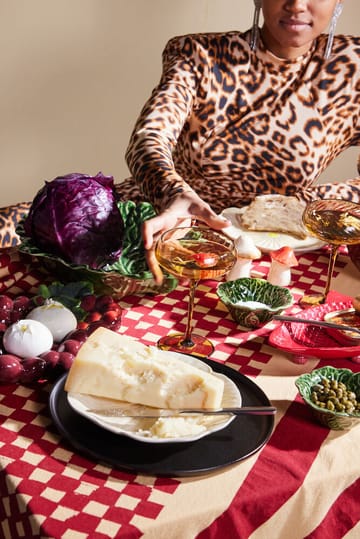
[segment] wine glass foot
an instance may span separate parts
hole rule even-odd
[[[325,303],[326,301],[326,296],[323,294],[311,294],[307,295],[304,295],[299,301],[299,306],[304,309],[321,305]]]
[[[191,342],[184,342],[184,334],[173,334],[160,338],[157,344],[160,349],[164,350],[168,350],[201,358],[205,358],[212,354],[214,347],[211,341],[199,335],[193,334],[191,336]]]

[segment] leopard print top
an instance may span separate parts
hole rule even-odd
[[[5,248],[12,247],[18,244],[20,240],[19,239],[15,231],[16,227],[20,220],[26,216],[30,207],[30,202],[22,202],[18,204],[0,208],[0,247]]]
[[[127,182],[127,196],[134,197],[136,192],[135,181],[145,199],[150,200],[158,210],[163,209],[179,190],[192,188],[217,211],[229,206],[243,206],[259,194],[276,193],[297,196],[306,200],[322,197],[337,197],[360,202],[360,178],[315,186],[316,179],[338,155],[348,147],[360,145],[360,37],[335,36],[331,58],[325,61],[323,57],[327,36],[321,35],[306,54],[294,60],[279,59],[265,49],[261,41],[256,52],[252,52],[249,47],[250,33],[229,32],[188,35],[171,39],[163,52],[163,73],[159,84],[144,107],[134,129],[126,154],[127,163],[134,179]]]

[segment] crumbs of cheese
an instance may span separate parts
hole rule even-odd
[[[65,385],[65,390],[72,393],[79,393],[136,403],[159,408],[217,408],[221,407],[224,388],[223,380],[211,373],[203,371],[183,361],[170,353],[160,350],[155,347],[147,346],[131,338],[101,327],[94,332],[81,347],[70,369]]]
[[[180,438],[186,436],[191,436],[199,434],[206,430],[206,425],[202,418],[177,417],[175,418],[159,418],[151,427],[149,432],[151,436],[159,438]]]

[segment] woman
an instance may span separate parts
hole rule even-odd
[[[119,186],[124,197],[151,200],[159,215],[145,223],[143,233],[145,246],[149,251],[149,263],[156,275],[156,266],[151,249],[158,234],[191,218],[196,218],[219,230],[229,225],[218,214],[224,207],[248,204],[256,195],[274,193],[296,196],[305,200],[321,197],[337,197],[360,202],[360,179],[315,186],[314,182],[335,157],[350,146],[360,145],[360,37],[334,36],[335,26],[345,0],[255,0],[254,26],[251,31],[189,35],[171,39],[163,53],[163,73],[159,84],[146,104],[135,126],[126,156],[133,179]],[[264,22],[260,30],[257,25],[261,4]],[[322,34],[330,23],[329,35]]]

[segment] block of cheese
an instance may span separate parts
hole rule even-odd
[[[101,327],[91,334],[79,350],[69,371],[65,386],[67,392],[78,393],[141,404],[161,408],[217,408],[221,407],[224,385],[223,380],[210,372],[207,372],[187,363],[172,353],[160,350],[155,347],[147,346],[127,336],[118,334],[108,329]]]

